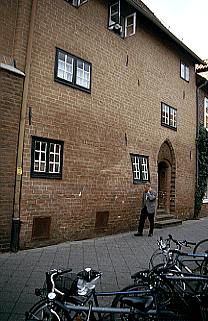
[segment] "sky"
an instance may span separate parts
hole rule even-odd
[[[202,59],[208,59],[208,46],[207,33],[208,27],[208,0],[142,0],[154,13],[169,30],[189,48],[197,55]]]

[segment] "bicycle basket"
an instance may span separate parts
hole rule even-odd
[[[76,295],[77,293],[77,274],[75,273],[70,273],[70,272],[63,275],[58,276],[55,281],[55,288],[60,291],[64,293],[66,297],[67,296]],[[35,290],[36,295],[37,295],[43,298],[46,298],[48,294],[48,293],[52,290],[47,287],[47,282],[45,281],[43,285],[43,288]]]

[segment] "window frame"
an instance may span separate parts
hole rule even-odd
[[[134,35],[135,35],[136,31],[136,12],[133,13],[125,17],[124,26],[124,38],[130,37]],[[131,18],[129,17],[133,17],[133,33],[127,34],[127,28],[128,28],[127,24],[128,18]]]
[[[40,137],[36,136],[32,136],[31,149],[31,167],[30,174],[32,178],[45,178],[62,179],[63,159],[63,157],[64,141]],[[37,141],[41,142],[42,143],[46,143],[46,170],[41,172],[42,171],[36,171],[35,168],[35,145]],[[60,162],[59,160],[60,166],[60,172],[51,172],[49,171],[50,159],[50,155],[53,153],[50,153],[50,144],[55,144],[60,145]]]
[[[177,109],[163,102],[161,102],[161,126],[169,128],[173,130],[177,131]],[[176,118],[175,116],[176,127],[171,125],[170,124],[170,110],[176,111],[175,112],[175,114]],[[167,107],[168,109],[168,123],[163,122],[163,106]]]
[[[181,60],[180,63],[180,75],[181,79],[182,79],[189,83],[190,79],[190,69],[189,65],[185,63]],[[182,65],[184,68],[184,76],[182,73]],[[188,74],[187,72],[188,69]]]
[[[130,153],[131,162],[132,168],[133,184],[142,184],[146,182],[150,181],[149,161],[149,156],[142,155],[133,153]],[[136,158],[140,161],[136,164],[139,164],[139,172],[138,170],[140,177],[138,178],[136,178],[134,174],[135,172],[134,168],[134,163],[133,159],[134,159]],[[142,159],[144,159],[146,160],[147,174],[148,175],[147,179],[144,179],[144,174],[143,176],[144,171],[142,171],[143,164]]]
[[[121,2],[122,1],[118,0],[113,3],[109,4],[108,13],[108,29],[113,31],[123,38],[126,38],[135,35],[136,31],[136,16],[137,18],[136,12],[134,12],[125,16],[121,14]],[[117,9],[116,14],[113,15],[116,15],[117,19],[112,20],[112,7],[117,5],[118,6]],[[129,17],[130,18],[132,17],[133,19],[133,23],[132,25],[127,25]],[[133,27],[133,32],[128,34],[127,29],[131,26]]]
[[[109,4],[108,15],[108,29],[110,29],[110,30],[114,28],[114,26],[118,24],[119,25],[121,25],[121,13],[120,0],[118,0],[111,4]],[[114,21],[110,18],[112,17],[111,12],[111,8],[116,5],[117,3],[118,5],[118,21]]]
[[[207,113],[208,107],[208,97],[204,97],[204,126],[207,131],[208,131],[208,111]],[[207,122],[206,120],[207,117]]]
[[[84,4],[85,3],[89,1],[87,0],[65,0],[66,2],[75,7],[78,8]]]
[[[207,186],[205,194],[203,198],[203,203],[208,203],[208,175],[206,179],[207,185]]]
[[[62,49],[56,47],[55,61],[54,68],[54,81],[58,82],[76,89],[78,89],[87,93],[91,93],[92,73],[92,64],[86,60],[85,60],[70,53]],[[70,57],[73,59],[73,68],[72,81],[69,81],[58,76],[58,61],[59,53],[61,53]],[[89,88],[87,88],[76,83],[77,75],[77,67],[78,61],[79,61],[89,66],[90,79],[89,80]]]

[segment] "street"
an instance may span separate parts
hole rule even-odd
[[[39,298],[34,295],[35,288],[43,286],[45,276],[45,272],[52,268],[65,269],[71,267],[76,273],[86,267],[90,267],[103,273],[102,278],[96,289],[104,291],[117,290],[122,288],[131,283],[130,275],[137,271],[148,267],[150,257],[157,248],[157,240],[161,235],[164,239],[171,233],[174,238],[182,240],[185,239],[196,242],[208,237],[208,218],[201,218],[203,219],[192,221],[185,221],[182,225],[163,229],[155,229],[153,237],[147,237],[148,231],[145,229],[143,237],[135,237],[133,232],[79,241],[68,242],[57,245],[34,249],[20,251],[16,253],[4,253],[0,254],[0,264],[1,268],[0,281],[1,292],[0,297],[0,321],[20,321],[24,320],[24,314]]]

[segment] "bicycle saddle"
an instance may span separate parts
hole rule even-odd
[[[143,312],[145,312],[152,308],[153,304],[154,301],[152,296],[147,296],[143,298],[135,297],[124,297],[121,299],[122,303],[126,304],[131,307],[133,307]]]

